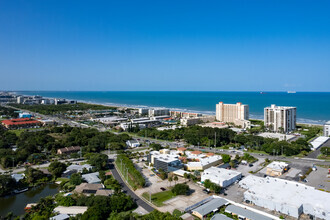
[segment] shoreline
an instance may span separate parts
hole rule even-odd
[[[102,105],[103,106],[119,108],[130,108],[134,109],[143,108],[167,108],[171,111],[176,111],[194,113],[199,113],[208,116],[213,116],[215,115],[215,111],[207,111],[197,110],[185,109],[169,107],[161,106],[157,106],[137,105],[124,104],[114,103],[102,103],[93,101],[81,100],[77,99],[76,101],[81,103],[90,104]],[[316,126],[323,126],[326,122],[326,120],[321,120],[319,121],[311,119],[307,119],[301,118],[302,119],[297,118],[297,124],[307,125]],[[259,120],[263,121],[263,115],[257,116],[259,115],[253,115],[252,113],[250,120]],[[66,98],[60,97],[48,97],[44,96],[44,98],[50,98],[52,99],[57,98],[61,98],[69,100],[75,100],[73,99]],[[31,95],[27,95],[23,93],[19,92],[11,92],[15,94],[20,94],[26,96],[33,96]]]

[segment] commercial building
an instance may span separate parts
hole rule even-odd
[[[252,175],[250,175],[239,182],[240,187],[248,190],[244,192],[244,198],[245,202],[250,203],[291,216],[297,218],[303,213],[321,219],[330,219],[330,198],[329,193],[318,190],[313,187],[292,181],[290,181],[283,179],[269,177],[263,178]]]
[[[330,121],[329,121],[325,123],[324,128],[324,132],[323,136],[328,137],[330,136]]]
[[[39,121],[30,119],[31,118],[19,118],[21,119],[17,119],[5,120],[1,121],[2,125],[8,129],[13,129],[26,128],[30,128],[38,126],[42,125],[41,124]]]
[[[256,220],[270,220],[274,219],[263,215],[241,207],[233,205],[230,205],[226,207],[225,212],[228,213],[229,213],[238,217],[238,219]]]
[[[288,170],[289,166],[287,163],[278,161],[274,161],[267,165],[266,170],[266,174],[273,177],[277,176],[281,176],[282,174]]]
[[[330,139],[330,137],[325,136],[321,136],[314,139],[314,140],[309,143],[312,145],[312,150],[317,150],[319,148]]]
[[[213,198],[212,200],[192,210],[192,214],[196,216],[201,219],[203,219],[209,214],[213,212],[217,212],[219,208],[223,206],[228,204],[228,201],[224,199],[220,198]]]
[[[165,151],[153,151],[147,156],[148,162],[153,164],[154,168],[158,170],[161,169],[166,172],[170,172],[174,171],[183,167],[183,165],[179,159],[179,156],[175,154],[169,154],[169,152]]]
[[[273,104],[269,107],[264,108],[264,121],[265,127],[274,132],[283,132],[285,133],[293,131],[296,129],[296,107],[294,107],[276,106],[275,104]]]
[[[203,171],[201,178],[201,182],[203,182],[208,179],[212,182],[221,186],[222,187],[226,187],[234,183],[242,178],[242,173],[237,171],[230,170],[222,168],[215,167],[211,167]]]
[[[211,220],[232,220],[232,218],[230,218],[223,214],[218,214],[220,213],[216,214],[213,216],[212,216]]]
[[[208,154],[203,154],[202,152],[198,151],[186,151],[187,158],[185,159],[188,161],[186,165],[185,163],[185,166],[188,171],[192,171],[199,170],[199,171],[204,170],[213,166],[215,166],[221,163],[222,162],[222,158],[220,155]]]
[[[243,105],[243,104],[239,102],[236,104],[224,104],[223,102],[219,102],[216,106],[216,119],[219,121],[227,123],[232,123],[243,128],[250,128],[251,125],[249,120],[249,106],[247,105]]]

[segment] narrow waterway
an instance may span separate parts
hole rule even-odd
[[[30,189],[30,190],[23,193],[5,197],[0,197],[0,216],[6,216],[8,212],[12,212],[16,215],[21,215],[25,213],[24,209],[27,203],[37,203],[41,198],[54,195],[58,192],[58,185],[54,184],[47,184],[45,185]]]

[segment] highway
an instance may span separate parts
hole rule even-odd
[[[120,183],[124,192],[132,197],[137,204],[139,206],[143,207],[146,211],[150,212],[154,210],[154,208],[152,207],[147,203],[135,194],[126,184],[122,179],[118,172],[113,164],[113,160],[110,160],[110,169],[114,178]]]

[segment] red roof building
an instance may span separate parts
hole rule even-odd
[[[2,125],[8,129],[26,128],[33,127],[37,126],[41,124],[39,121],[30,119],[31,118],[21,118],[17,119],[5,120],[1,121]]]

